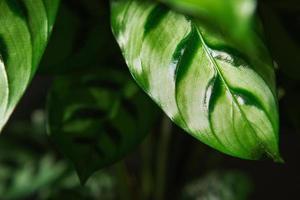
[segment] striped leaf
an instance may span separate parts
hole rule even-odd
[[[137,146],[150,130],[156,117],[158,112],[152,102],[146,98],[144,94],[139,91],[137,86],[125,75],[117,71],[106,70],[84,74],[80,73],[76,75],[64,76],[57,79],[49,95],[48,108],[48,124],[51,137],[65,155],[71,159],[82,182],[83,183],[96,171],[119,160]]]
[[[0,3],[0,130],[2,129],[25,90],[33,76],[35,72],[51,32],[55,17],[58,8],[59,0],[1,0]]]
[[[255,12],[257,3],[256,0],[158,0],[176,9],[181,12],[200,18],[206,21],[213,27],[223,32],[236,41],[239,42],[243,41],[243,44],[248,45],[245,47],[252,47],[251,42],[249,39],[250,35],[252,38],[252,28],[253,30]],[[214,23],[209,23],[213,21]]]
[[[120,0],[112,2],[112,28],[125,57],[128,66],[135,80],[166,113],[173,121],[202,142],[220,151],[233,156],[248,159],[258,159],[266,155],[277,161],[281,161],[278,150],[278,113],[272,62],[264,45],[261,41],[256,44],[256,54],[251,56],[239,51],[224,35],[212,31],[199,21],[189,19],[185,16],[174,12],[159,4],[135,0]]]

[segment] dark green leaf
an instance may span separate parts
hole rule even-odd
[[[213,32],[204,25],[201,21],[191,20],[164,7],[159,4],[135,0],[121,0],[112,2],[112,27],[133,77],[139,84],[160,106],[172,120],[192,135],[210,146],[230,155],[248,159],[257,159],[266,154],[276,160],[280,160],[278,149],[278,119],[277,102],[275,86],[275,77],[272,62],[264,45],[260,40],[255,40],[256,54],[249,55],[240,50],[223,35],[217,32]]]
[[[33,76],[35,72],[51,32],[59,2],[59,0],[1,0],[0,5],[0,88],[0,129],[2,129]]]
[[[119,62],[121,57],[119,53],[118,46],[115,41],[111,32],[109,16],[110,14],[108,1],[91,0],[87,1],[78,1],[70,3],[66,2],[62,2],[61,8],[59,11],[56,22],[56,27],[53,33],[38,72],[50,74],[65,74],[72,73],[81,69],[93,68],[101,63],[101,66],[120,66]],[[58,50],[57,46],[61,46]],[[99,27],[99,20],[101,24]]]
[[[149,133],[158,111],[153,106],[152,102],[145,98],[144,94],[139,92],[137,87],[128,77],[117,71],[106,70],[83,75],[81,74],[66,77],[62,77],[56,80],[49,97],[48,108],[48,122],[51,136],[65,155],[71,159],[83,183],[89,176],[98,170],[117,161],[137,146],[147,133]]]

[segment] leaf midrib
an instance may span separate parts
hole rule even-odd
[[[242,116],[245,120],[248,126],[251,130],[255,137],[257,142],[259,143],[259,145],[262,149],[263,150],[272,157],[274,156],[274,155],[270,153],[268,149],[265,145],[265,144],[260,141],[258,136],[255,130],[249,121],[246,115],[240,106],[237,99],[236,98],[232,92],[230,88],[226,79],[225,79],[223,74],[219,68],[219,66],[213,57],[210,52],[211,51],[210,49],[203,38],[201,31],[197,25],[195,25],[195,27],[202,43],[203,44],[203,48],[214,68],[219,75],[226,89],[230,94],[234,103],[236,104]],[[272,124],[272,129],[274,129],[273,125]],[[243,146],[244,146],[242,143],[240,144]]]

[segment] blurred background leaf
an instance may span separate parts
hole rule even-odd
[[[249,199],[250,194],[252,191],[252,185],[251,181],[247,175],[237,171],[215,171],[209,173],[205,176],[186,185],[183,190],[182,195],[182,200],[244,200]]]
[[[62,77],[55,80],[53,88],[50,93],[48,104],[48,121],[50,134],[59,147],[73,162],[81,180],[85,182],[90,175],[96,171],[119,160],[138,145],[145,136],[152,128],[157,117],[158,111],[150,99],[146,97],[131,80],[130,77],[119,72],[106,69],[105,71],[95,71],[88,74],[81,73]]]
[[[61,158],[57,152],[53,148],[45,136],[45,113],[41,110],[35,110],[32,114],[32,121],[15,121],[8,126],[6,130],[10,135],[3,136],[0,142],[0,147],[1,151],[0,158],[0,189],[1,199],[8,200],[31,199],[40,199],[42,200],[67,198],[68,199],[79,199],[94,198],[115,199],[116,197],[112,191],[116,186],[116,180],[109,170],[103,171],[98,173],[92,178],[88,182],[84,187],[80,186],[77,176],[72,169],[70,164]]]
[[[39,73],[57,75],[72,73],[75,71],[79,71],[83,68],[86,70],[96,68],[117,68],[125,71],[126,68],[123,68],[123,61],[120,55],[120,51],[111,33],[110,27],[109,10],[108,1],[81,1],[83,0],[77,1],[65,0],[62,4],[61,8],[58,13],[58,17],[54,31],[44,56]]]

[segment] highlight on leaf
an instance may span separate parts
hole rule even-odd
[[[117,0],[112,2],[112,29],[121,48],[128,66],[134,78],[143,89],[166,113],[173,121],[193,136],[208,145],[226,154],[246,159],[258,159],[266,155],[277,161],[281,161],[278,148],[278,113],[274,70],[272,60],[263,42],[257,34],[253,41],[256,50],[254,55],[249,55],[245,52],[240,50],[228,37],[220,32],[216,32],[208,27],[207,23],[197,19],[193,19],[173,11],[160,4],[147,1],[133,0]]]
[[[256,13],[257,1],[255,0],[226,0],[228,1],[220,0],[157,0],[169,6],[173,9],[186,15],[199,19],[209,27],[215,30],[224,34],[237,45],[241,45],[239,47],[251,52],[255,51],[252,41],[255,37],[255,24],[257,23],[255,13]]]

